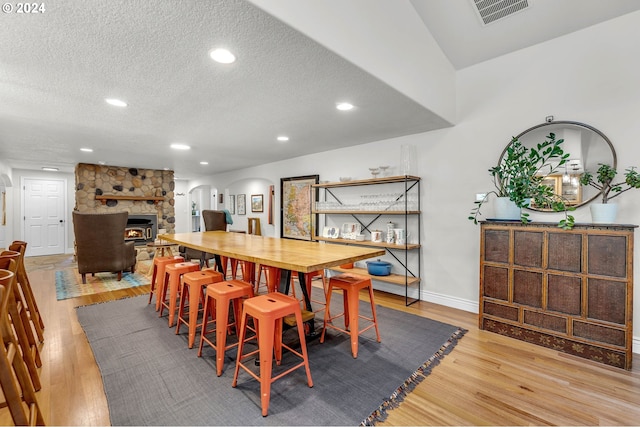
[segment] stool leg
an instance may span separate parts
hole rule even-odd
[[[276,319],[275,324],[273,337],[274,341],[273,347],[276,361],[276,364],[279,365],[281,364],[282,354],[282,344],[283,324],[283,320],[282,318]]]
[[[324,316],[323,327],[322,333],[320,339],[320,343],[324,343],[326,328],[326,326],[330,319],[330,307],[331,297],[333,289],[331,282],[329,282],[328,289],[326,295],[327,295],[326,300],[326,304]]]
[[[177,296],[181,278],[179,274],[171,274],[169,280],[169,311],[168,318],[169,328],[174,326],[175,315]]]
[[[306,373],[309,387],[313,387],[313,383],[310,371],[307,350],[305,335],[303,331],[303,323],[301,313],[300,311],[296,311],[295,315],[296,319],[297,326],[298,332],[304,363]]]
[[[234,388],[237,386],[237,381],[241,360],[243,352],[244,342],[245,337],[247,320],[247,316],[246,312],[243,312],[241,322],[240,333],[238,339],[238,348],[236,362],[232,384]]]
[[[158,281],[162,281],[159,284],[158,294],[156,298],[156,311],[159,311],[159,317],[162,317],[163,308],[164,308],[162,304],[165,300],[168,286],[168,280],[166,270],[158,274]]]
[[[221,376],[224,362],[226,343],[227,327],[222,327],[228,323],[229,307],[229,300],[216,302],[217,307],[216,314],[216,366],[217,376]]]
[[[154,294],[155,291],[156,293],[156,286],[157,270],[157,266],[153,263],[152,270],[153,272],[151,277],[150,288],[150,292],[149,296],[148,305],[151,304],[152,298]],[[156,297],[157,299],[157,294]]]
[[[270,399],[270,393],[271,383],[273,354],[274,346],[274,325],[269,322],[263,322],[262,327],[272,330],[261,331],[259,338],[260,376],[261,404],[263,417],[268,415],[268,410]]]
[[[351,348],[353,357],[357,359],[358,349],[359,321],[359,312],[358,308],[359,300],[359,292],[354,289],[347,292],[347,295],[343,296],[346,302],[348,299],[348,307],[344,307],[349,310],[348,317],[345,311],[345,319],[349,318],[349,323],[351,342]]]
[[[207,322],[208,322],[210,307],[209,309],[210,300],[212,305],[215,305],[215,300],[205,295],[204,300],[203,312],[203,316],[201,330],[201,336],[198,349],[198,357],[201,357],[202,355],[203,346],[206,334],[207,334]],[[212,315],[212,319],[216,319],[213,317]]]
[[[238,260],[234,258],[231,258],[231,276],[233,280],[236,280],[237,276],[237,274]]]
[[[188,323],[189,329],[189,349],[193,348],[195,340],[197,325],[198,314],[200,301],[201,287],[196,285],[191,284],[189,287],[189,319]]]
[[[186,288],[191,288],[191,287],[188,283],[184,282],[183,282],[181,286],[181,290],[180,294],[181,296],[179,302],[178,310],[176,332],[174,333],[178,336],[181,324],[180,319],[182,317],[184,317],[184,308],[186,301]]]
[[[372,313],[373,323],[374,321],[374,326],[376,334],[377,342],[381,342],[378,326],[376,311],[374,300],[374,297],[372,285],[368,287],[369,291],[369,295]]]

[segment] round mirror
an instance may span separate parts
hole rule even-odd
[[[568,161],[561,167],[557,174],[550,176],[543,182],[553,188],[555,192],[563,198],[567,204],[577,207],[584,205],[594,200],[601,192],[591,186],[581,186],[579,182],[579,176],[587,170],[595,174],[600,163],[611,165],[616,169],[617,165],[616,153],[610,141],[603,133],[591,126],[582,123],[570,121],[551,121],[530,128],[516,136],[525,147],[534,147],[545,140],[550,133],[555,133],[556,140],[563,139],[562,147],[564,152],[570,154]],[[551,211],[551,209],[536,208],[532,205],[531,210],[542,211]],[[500,163],[507,149],[504,150],[500,158]]]

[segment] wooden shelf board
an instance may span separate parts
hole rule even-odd
[[[420,177],[414,176],[396,176],[377,178],[336,182],[313,184],[310,186],[318,188],[344,187],[348,186],[371,185],[378,184],[391,183],[395,183],[409,181],[420,181]]]
[[[405,286],[405,275],[393,274],[386,276],[377,276],[368,274],[367,270],[363,268],[359,268],[355,267],[350,269],[348,269],[337,267],[331,267],[330,270],[336,271],[344,273],[352,273],[363,276],[369,277],[373,280]],[[411,276],[406,276],[408,286],[419,284],[420,278],[415,277]]]
[[[311,214],[339,214],[362,215],[413,215],[420,214],[420,211],[392,211],[388,210],[376,211],[350,210],[313,210]]]
[[[165,198],[161,196],[137,196],[115,195],[108,195],[102,194],[104,195],[96,195],[94,200],[101,200],[102,204],[106,204],[107,200],[119,200],[140,201],[154,201],[154,204],[165,200]]]
[[[349,239],[331,238],[327,238],[320,236],[315,236],[314,240],[327,242],[339,244],[356,245],[372,247],[377,247],[393,249],[402,250],[409,250],[421,248],[421,244],[416,244],[400,245],[384,243],[385,242],[379,243],[368,241],[358,241]]]

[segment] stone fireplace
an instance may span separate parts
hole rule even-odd
[[[153,241],[157,234],[158,229],[165,229],[167,233],[173,233],[175,229],[174,171],[141,169],[80,163],[75,168],[75,203],[75,209],[81,212],[98,213],[105,213],[127,211],[130,218],[144,217],[144,219],[152,218],[153,225],[149,226],[146,222],[133,224],[132,228],[144,228],[145,241]],[[151,237],[147,237],[149,227],[151,231]],[[141,237],[132,237],[137,242]],[[132,234],[138,234],[143,233],[139,230]]]

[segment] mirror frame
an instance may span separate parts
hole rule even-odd
[[[546,126],[559,125],[571,125],[585,128],[599,135],[608,145],[612,155],[613,161],[612,165],[615,170],[617,167],[617,158],[615,150],[609,138],[599,130],[594,127],[581,122],[571,121],[547,121],[547,122],[534,126],[522,132],[516,136],[518,140],[529,132]],[[586,205],[601,196],[601,191],[599,191],[590,198],[582,201],[574,206],[576,208]],[[539,212],[554,212],[551,210],[541,209],[533,207],[529,207],[528,209]],[[500,155],[498,164],[500,164],[507,150],[508,144]]]

